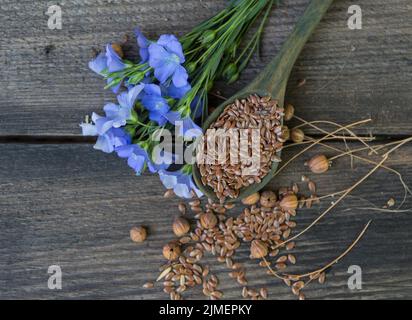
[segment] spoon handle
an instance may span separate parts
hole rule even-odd
[[[303,15],[299,20],[291,34],[283,45],[280,51],[277,55],[267,66],[257,78],[248,86],[247,91],[262,90],[272,95],[272,97],[279,100],[282,105],[288,79],[292,69],[305,44],[333,1],[334,0],[312,0],[305,11]]]

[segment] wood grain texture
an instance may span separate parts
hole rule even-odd
[[[178,199],[167,200],[162,197],[163,189],[157,177],[146,175],[136,178],[121,159],[94,151],[89,145],[39,145],[7,144],[0,147],[0,299],[21,298],[60,299],[65,298],[156,299],[167,298],[159,285],[149,291],[141,288],[144,281],[156,279],[158,268],[163,261],[161,250],[163,243],[172,239],[171,222],[177,211]],[[402,189],[395,176],[384,171],[379,171],[340,205],[309,233],[302,237],[295,251],[299,263],[290,271],[309,271],[330,261],[347,247],[369,219],[373,219],[372,225],[355,249],[328,273],[328,282],[323,286],[312,284],[306,291],[307,297],[314,299],[379,299],[412,298],[412,212],[386,214],[358,208],[373,206],[382,207],[391,196],[399,203],[402,193]],[[354,170],[350,169],[349,159],[340,159],[326,175],[311,176],[317,184],[320,195],[342,190],[364,175],[369,167],[355,161]],[[248,247],[244,244],[238,252],[238,260],[246,263],[250,287],[268,286],[270,299],[292,299],[292,294],[282,283],[269,277],[255,263],[248,260]],[[218,276],[226,298],[240,299],[241,288],[230,280],[226,269],[212,258],[205,259]],[[406,146],[394,154],[388,165],[400,170],[409,184],[412,180],[412,146]],[[299,181],[301,174],[309,174],[303,164],[306,155],[273,181],[272,187],[288,185],[293,181]],[[59,264],[63,272],[63,289],[57,292],[47,289],[48,265]],[[350,291],[347,286],[347,270],[349,265],[360,265],[363,272],[363,290]],[[308,225],[330,201],[324,201],[321,206],[298,211],[298,231]],[[150,233],[148,240],[140,245],[132,243],[128,236],[130,227],[141,224],[148,226]],[[191,291],[187,298],[198,299],[203,297],[199,289]],[[292,155],[290,150],[284,154],[285,160]],[[411,208],[410,198],[404,208]],[[302,184],[302,192],[307,193],[306,187]]]
[[[87,63],[93,55],[93,50],[102,48],[108,41],[121,41],[123,33],[130,35],[135,26],[140,26],[151,38],[169,31],[181,36],[199,22],[212,15],[225,5],[225,0],[184,1],[142,0],[91,1],[69,0],[60,2],[63,12],[63,30],[51,30],[47,29],[47,1],[14,1],[0,0],[0,23],[2,27],[0,41],[0,64],[2,68],[2,76],[0,80],[0,135],[80,135],[78,125],[86,114],[101,110],[104,102],[115,100],[111,93],[103,90],[104,82],[87,69]],[[365,0],[360,3],[363,10],[363,30],[352,31],[347,28],[347,9],[353,2],[349,0],[336,1],[306,47],[295,67],[290,80],[287,100],[297,105],[300,114],[308,120],[323,119],[348,122],[370,117],[374,122],[367,128],[358,131],[392,136],[412,134],[410,122],[412,96],[410,90],[412,82],[412,64],[410,56],[412,45],[412,12],[409,0],[386,1],[382,0]],[[264,36],[261,58],[253,61],[236,85],[216,84],[224,96],[228,96],[249,82],[279,49],[307,5],[308,0],[285,0],[273,13]],[[125,47],[129,57],[136,59],[136,45],[132,38]],[[295,90],[297,79],[307,79],[307,84],[299,90]]]

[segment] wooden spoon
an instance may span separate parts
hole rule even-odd
[[[334,0],[312,0],[296,25],[293,31],[282,47],[278,54],[254,80],[254,81],[216,108],[214,112],[207,118],[203,125],[204,133],[216,120],[228,105],[232,103],[237,99],[243,99],[253,94],[257,94],[262,97],[267,95],[278,101],[279,106],[283,106],[287,83],[292,69],[305,44],[333,1]],[[238,198],[234,199],[227,199],[226,202],[232,202],[246,197],[262,189],[274,176],[278,166],[278,162],[273,162],[270,172],[264,177],[260,183],[253,184],[240,190]],[[210,199],[217,200],[215,193],[211,187],[202,184],[200,172],[195,162],[192,169],[194,180],[198,188]],[[278,156],[281,156],[279,151]]]

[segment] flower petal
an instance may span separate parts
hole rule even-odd
[[[165,170],[161,170],[160,172],[159,170],[159,176],[162,183],[166,189],[173,189],[174,187],[177,183],[177,176],[175,173],[166,171]]]
[[[148,61],[149,57],[149,53],[148,48],[151,43],[151,41],[146,38],[140,30],[139,28],[136,28],[135,31],[134,30],[136,36],[138,45],[140,49],[139,50],[140,55],[142,60],[142,62],[144,62]]]
[[[191,88],[190,84],[187,83],[186,85],[181,87],[177,87],[172,83],[167,89],[167,95],[172,98],[176,99],[180,99],[184,97],[185,96],[187,92],[191,90]]]
[[[134,106],[137,99],[139,95],[143,90],[145,86],[144,84],[140,84],[133,87],[129,88],[128,92],[124,92],[119,95],[118,96],[118,101],[121,106],[129,108],[131,110]]]
[[[113,124],[113,120],[111,120],[105,117],[100,117],[102,118],[97,119],[96,123],[95,121],[97,132],[100,135],[106,134],[105,133],[112,128]]]
[[[181,43],[179,41],[174,35],[162,35],[157,42],[160,45],[164,46],[167,50],[168,51],[175,54],[179,57],[180,61],[180,63],[184,63],[185,59]]]
[[[97,131],[96,126],[92,124],[88,123],[82,123],[80,125],[82,129],[82,135],[85,136],[96,136],[98,134]]]
[[[163,115],[167,113],[168,112],[170,108],[165,99],[159,96],[147,95],[146,95],[141,100],[144,107],[148,110],[157,112]]]
[[[166,82],[174,73],[175,72],[178,65],[172,62],[165,62],[161,67],[155,68],[154,74],[155,76],[162,84]]]
[[[188,83],[188,74],[186,70],[183,66],[179,65],[180,66],[176,66],[173,76],[172,81],[173,79],[173,83],[177,88],[186,86]]]
[[[164,114],[156,111],[151,111],[149,114],[149,118],[152,122],[153,121],[157,122],[159,126],[163,126],[167,123],[167,119],[165,118]]]
[[[109,72],[113,72],[120,71],[124,69],[125,65],[120,56],[116,53],[111,44],[108,44],[106,47],[107,67]]]
[[[180,113],[176,111],[169,111],[165,116],[165,117],[171,124],[176,126],[176,122],[178,121],[182,121]]]
[[[117,155],[121,158],[129,158],[133,152],[134,148],[133,145],[124,145],[116,148]]]
[[[164,63],[164,61],[168,59],[170,57],[170,53],[167,52],[165,48],[155,43],[153,43],[148,47],[150,57],[149,61],[149,65],[154,68],[156,68],[161,67]]]
[[[145,160],[146,160],[144,156],[139,154],[133,153],[132,154],[128,159],[128,161],[127,161],[129,166],[134,169],[137,175],[140,175],[142,170],[143,169],[145,164]]]
[[[153,84],[146,84],[144,87],[144,92],[150,95],[158,96],[160,97],[162,95],[160,86]]]
[[[102,73],[107,67],[107,58],[105,53],[100,53],[94,60],[90,61],[88,65],[91,70],[100,75],[102,75]]]
[[[113,152],[114,148],[110,138],[111,137],[105,134],[98,137],[98,138],[95,145],[94,144],[94,149],[99,150],[100,150],[106,153],[110,153]]]
[[[105,111],[106,117],[112,119],[116,118],[120,109],[120,106],[113,103],[109,103],[105,105],[103,109]]]

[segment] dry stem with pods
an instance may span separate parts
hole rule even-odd
[[[251,258],[260,261],[259,266],[267,269],[267,274],[283,281],[300,300],[306,299],[303,291],[312,281],[325,282],[325,272],[353,250],[366,232],[372,221],[368,222],[348,248],[324,266],[308,272],[290,274],[285,271],[287,264],[297,264],[297,257],[288,252],[296,247],[296,240],[309,231],[357,188],[374,174],[380,168],[396,175],[404,189],[403,201],[395,209],[393,199],[388,200],[388,206],[377,209],[383,212],[406,212],[401,209],[408,195],[412,195],[411,190],[402,177],[401,173],[385,164],[391,154],[407,143],[412,141],[412,137],[393,142],[377,144],[369,144],[376,139],[370,136],[359,136],[354,133],[353,128],[368,123],[370,119],[361,120],[347,125],[342,125],[329,121],[307,121],[293,114],[293,118],[302,122],[292,130],[310,127],[318,131],[323,136],[316,138],[300,133],[298,141],[287,144],[282,149],[304,147],[281,165],[276,175],[283,171],[294,161],[316,146],[336,152],[334,156],[329,158],[327,166],[319,162],[324,156],[316,160],[313,168],[309,162],[309,168],[313,171],[325,172],[330,164],[345,156],[350,157],[352,166],[354,158],[372,167],[367,173],[352,185],[345,189],[321,196],[316,195],[316,184],[304,175],[301,180],[308,183],[311,196],[298,199],[296,195],[299,191],[296,182],[292,187],[280,189],[276,192],[269,190],[255,194],[243,200],[245,207],[237,217],[229,217],[227,213],[234,205],[217,204],[210,201],[203,205],[199,198],[190,202],[189,207],[194,214],[195,226],[188,231],[183,220],[188,216],[185,204],[179,203],[179,210],[182,215],[178,225],[173,224],[173,229],[178,238],[164,247],[163,252],[168,262],[162,266],[157,281],[163,281],[164,291],[173,299],[182,299],[185,292],[192,287],[201,286],[203,294],[211,299],[221,299],[225,293],[218,289],[219,281],[216,275],[211,274],[211,268],[201,265],[201,260],[206,252],[216,256],[218,263],[224,263],[230,271],[229,275],[241,286],[240,293],[242,297],[252,299],[268,299],[268,293],[266,288],[255,289],[249,286],[246,270],[243,265],[236,261],[236,250],[244,243],[249,243]],[[298,233],[292,234],[297,223],[292,220],[303,206],[308,207],[325,199],[339,196],[315,220]],[[360,142],[363,146],[352,150],[346,142],[350,140]],[[330,144],[331,141],[343,141],[346,149],[342,149]],[[148,289],[154,286],[152,281],[143,286]],[[367,149],[368,157],[358,155]],[[334,126],[329,132],[322,125]],[[368,156],[381,157],[376,161]],[[168,190],[165,195],[169,197],[172,193]]]

